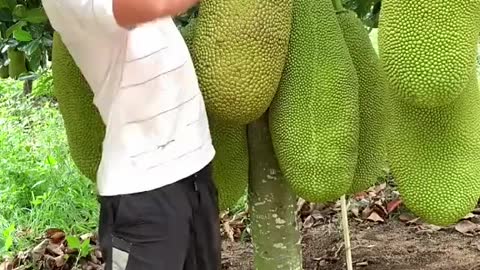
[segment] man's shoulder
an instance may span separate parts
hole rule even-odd
[[[119,26],[113,14],[113,4],[112,0],[41,0],[45,11],[51,22],[52,27],[59,32],[66,34],[73,31],[76,35],[80,34],[79,40],[80,39],[87,35],[94,36],[97,38],[111,38],[111,37],[124,35],[128,30]]]

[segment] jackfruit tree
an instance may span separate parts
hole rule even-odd
[[[50,57],[53,30],[50,26],[45,11],[43,10],[41,0],[15,0],[13,1],[1,1],[0,6],[2,12],[0,32],[1,39],[0,44],[0,70],[2,79],[10,78],[24,81],[24,94],[30,94],[32,90],[32,82],[37,79],[44,70],[48,70],[48,61]]]
[[[385,168],[390,169],[407,208],[426,221],[440,226],[455,223],[473,209],[480,195],[480,100],[475,65],[478,36],[480,32],[480,0],[419,2],[395,0],[314,0],[246,1],[202,0],[195,10],[195,16],[186,16],[179,26],[195,65],[201,90],[205,98],[213,143],[217,153],[213,161],[213,177],[219,191],[220,209],[229,211],[246,192],[250,214],[256,269],[302,269],[301,237],[296,224],[296,199],[301,198],[311,202],[331,202],[365,190],[376,183]],[[57,34],[54,39],[53,66],[56,93],[69,141],[71,155],[80,171],[94,181],[99,160],[104,127],[92,102],[91,91]],[[379,55],[368,35],[369,28],[379,28]]]

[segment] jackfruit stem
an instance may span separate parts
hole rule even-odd
[[[249,155],[249,177],[248,200],[251,217],[252,236],[254,247],[254,257],[255,269],[268,270],[302,270],[302,260],[301,235],[296,224],[296,197],[289,187],[279,167],[272,145],[268,122],[268,112],[249,124],[247,128]]]
[[[343,195],[340,200],[341,200],[341,214],[342,228],[344,241],[347,270],[353,270],[353,266],[351,250],[350,235],[348,222],[348,218],[346,201],[346,197],[347,196]]]
[[[337,13],[344,12],[346,10],[343,6],[342,0],[332,0],[333,5],[335,10]]]

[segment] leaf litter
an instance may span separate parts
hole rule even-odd
[[[370,270],[390,269],[395,270],[473,270],[480,269],[480,206],[458,223],[448,227],[440,227],[425,223],[403,207],[401,198],[394,188],[385,183],[380,184],[349,198],[348,205],[353,257],[355,269]],[[36,246],[19,253],[12,259],[0,263],[0,270],[103,270],[103,260],[96,234],[92,233],[77,237],[69,236],[61,229],[51,227],[39,240]],[[297,203],[297,219],[302,235],[302,244],[304,260],[304,269],[313,270],[344,270],[344,248],[340,225],[340,203],[316,204],[299,199]],[[243,211],[235,213],[224,212],[220,214],[221,225],[220,229],[223,238],[222,251],[222,269],[243,270],[253,270],[253,249],[250,237],[248,208]]]

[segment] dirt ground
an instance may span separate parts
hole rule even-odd
[[[374,224],[367,222],[350,222],[352,253],[354,269],[371,270],[480,270],[480,236],[468,236],[458,232],[453,229],[439,230],[433,226],[426,226],[408,225],[396,219],[391,219],[383,224]],[[305,229],[303,235],[303,247],[304,269],[311,270],[345,270],[345,255],[342,238],[336,224],[328,223]],[[223,269],[236,270],[253,270],[253,254],[251,244],[243,242],[232,242],[226,239],[223,244]]]
[[[443,228],[424,223],[405,208],[397,192],[385,183],[351,197],[347,203],[347,209],[352,250],[352,259],[355,270],[480,270],[480,202],[472,212],[456,224]],[[302,234],[303,270],[346,270],[344,241],[340,223],[341,206],[339,202],[328,204],[314,204],[298,199],[296,215]],[[78,240],[90,240],[90,246],[80,258],[78,267],[75,266],[75,259],[78,255],[78,250],[67,241],[63,230],[53,228],[46,231],[45,236],[32,248],[18,254],[11,260],[0,262],[0,270],[28,270],[39,269],[62,270],[103,270],[103,261],[95,233],[83,235]],[[223,270],[253,270],[253,250],[250,238],[248,207],[241,212],[221,214],[221,230],[224,237],[222,255]]]

